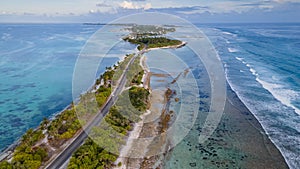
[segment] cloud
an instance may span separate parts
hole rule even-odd
[[[90,14],[96,13],[96,11],[92,9],[90,10],[89,11]]]
[[[120,3],[120,7],[122,8],[129,9],[138,9],[139,8],[136,4],[135,6],[133,2],[123,1],[124,2]]]
[[[166,8],[159,8],[153,9],[152,7],[151,11],[154,12],[163,12],[170,13],[171,11],[171,13],[188,14],[194,14],[208,12],[210,9],[210,7],[206,6],[195,6],[191,7],[182,7]]]
[[[111,4],[106,1],[102,1],[104,2],[100,2],[96,4],[97,9],[93,9],[88,12],[92,14],[99,13],[104,13],[113,14],[117,12],[116,8]]]
[[[35,13],[36,16],[31,15],[34,13],[29,13],[20,10],[17,12],[4,10],[0,11],[0,22],[31,22],[35,21],[48,22],[61,22],[65,21],[70,22],[108,22],[119,17],[127,15],[146,11],[153,12],[159,12],[173,14],[189,20],[193,22],[300,22],[300,4],[299,0],[252,0],[238,1],[234,0],[216,1],[212,1],[205,3],[200,3],[192,0],[188,0],[188,2],[194,1],[191,3],[180,3],[180,1],[162,1],[162,2],[146,0],[121,0],[115,1],[101,0],[97,0],[97,3],[93,2],[86,8],[80,8],[80,12],[74,10],[66,11],[54,11],[45,15],[42,13]],[[28,10],[27,12],[32,12],[32,10]],[[56,12],[61,12],[58,14],[54,13]]]
[[[146,10],[151,9],[149,8],[153,8],[152,7],[151,3],[146,3],[148,4],[145,4],[143,8]]]
[[[96,6],[99,7],[112,7],[112,5],[107,4],[109,3],[102,2],[101,3],[97,3]]]
[[[128,1],[124,1],[122,2],[118,5],[122,8],[127,9],[142,9],[147,10],[151,8],[152,8],[152,7],[151,3],[141,4],[137,4],[133,2]]]
[[[188,15],[206,13],[216,14],[237,13],[244,13],[251,10],[256,9],[261,9],[267,11],[269,11],[275,7],[279,5],[282,5],[286,3],[283,3],[279,4],[274,1],[280,1],[278,0],[267,0],[263,1],[255,1],[251,2],[247,1],[248,2],[242,1],[220,1],[212,2],[211,4],[203,6],[197,6],[183,7],[185,6],[174,8],[158,8],[158,10],[166,11],[167,12],[171,10],[176,13],[180,14],[184,14]],[[290,0],[279,0],[282,1],[292,1]]]
[[[280,3],[286,3],[299,2],[299,0],[273,0],[273,2]]]

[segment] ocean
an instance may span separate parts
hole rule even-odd
[[[73,69],[77,56],[85,42],[94,31],[98,30],[95,28],[91,28],[81,25],[57,24],[0,24],[0,58],[0,129],[0,148],[1,150],[20,138],[27,129],[36,127],[45,117],[47,118],[52,116],[66,107],[72,99],[71,89],[72,89],[71,82]]]
[[[0,98],[0,150],[4,149],[20,138],[27,129],[37,127],[44,118],[51,118],[68,106],[73,101],[72,90],[72,81],[74,68],[79,54],[86,43],[93,34],[103,26],[99,25],[67,24],[0,24]],[[108,67],[115,63],[126,54],[133,51],[134,46],[130,44],[120,42],[111,49],[109,53],[111,57],[101,60],[101,65],[97,72],[97,77]],[[90,86],[93,84],[86,84],[85,86]]]
[[[261,124],[268,135],[282,153],[291,168],[299,168],[300,164],[299,160],[300,152],[300,74],[299,70],[300,64],[300,24],[233,24],[229,25],[213,25],[213,28],[209,27],[202,29],[210,39],[216,48],[224,64],[228,81],[231,87],[247,107],[256,117]]]
[[[271,139],[282,153],[291,168],[299,168],[300,144],[300,53],[300,24],[196,24],[208,37],[215,47],[224,66],[228,83],[247,107],[257,118]],[[69,24],[0,24],[0,144],[0,150],[4,149],[22,136],[27,129],[35,127],[45,118],[53,117],[57,113],[68,105],[72,100],[72,76],[77,57],[86,42],[101,26],[97,25]],[[176,52],[186,57],[181,58],[190,66],[195,77],[199,76],[203,70],[197,68],[197,64],[188,57],[195,57],[189,50],[181,49]],[[131,45],[122,44],[114,49],[115,57],[106,60],[104,66],[113,64],[131,49],[133,49]],[[100,67],[98,74],[104,71],[105,67]],[[204,83],[199,80],[198,84],[203,87]]]

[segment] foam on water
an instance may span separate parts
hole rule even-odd
[[[241,61],[243,61],[243,58],[238,57],[234,57],[238,60]]]
[[[252,25],[231,27],[227,26],[213,34],[218,34],[223,38],[215,38],[214,43],[219,46],[216,50],[223,51],[219,53],[223,61],[227,65],[225,66],[228,83],[242,101],[255,116],[259,121],[270,138],[283,155],[290,168],[298,169],[300,166],[300,113],[300,102],[299,65],[300,61],[299,52],[299,46],[295,46],[299,41],[299,37],[297,33],[299,29],[300,25],[295,26],[267,25],[267,27]],[[224,30],[231,32],[237,32],[238,39],[228,35]],[[233,52],[227,48],[240,49],[237,52]],[[262,34],[259,32],[272,32],[272,35]],[[228,41],[232,42],[229,47]],[[221,45],[223,39],[223,46]],[[290,35],[294,35],[292,38]]]
[[[239,51],[238,49],[232,48],[228,48],[228,51],[231,53],[235,53]]]
[[[296,113],[300,115],[300,109],[296,107],[296,106],[292,104],[292,100],[298,99],[300,95],[299,93],[284,86],[280,84],[272,83],[265,81],[260,78],[259,79],[259,75],[255,69],[253,68],[248,64],[245,65],[250,68],[251,69],[249,69],[252,74],[256,76],[256,81],[260,83],[263,87],[264,88],[269,91],[272,95],[273,96],[284,105],[294,109]],[[275,81],[277,79],[272,76],[273,81]]]
[[[252,68],[250,68],[250,71],[253,75],[258,76],[257,72],[255,72],[257,71]]]
[[[223,33],[222,31],[223,34],[228,35],[233,35],[231,36],[235,35],[235,34],[228,32],[224,31]]]
[[[270,110],[282,112],[284,108],[280,105],[275,103],[269,102],[267,104],[251,99],[246,96],[250,94],[249,93],[234,83],[227,74],[226,76],[228,81],[231,88],[245,105],[253,114],[260,123],[271,140],[276,146],[283,155],[288,165],[291,169],[298,169],[299,164],[299,157],[297,151],[300,151],[299,146],[300,139],[297,135],[300,129],[297,121],[291,121],[284,118],[277,119],[275,115],[271,114],[265,117],[262,117],[259,112],[266,112]],[[278,130],[282,124],[290,124],[284,127],[290,128],[290,126],[294,126],[297,130],[297,131],[282,130]],[[294,150],[290,148],[294,147]],[[288,111],[287,109],[283,111]]]
[[[285,89],[285,87],[279,84],[271,83],[264,81],[257,77],[256,80],[266,89],[279,101],[284,105],[285,105],[294,109],[296,113],[300,115],[300,109],[294,106],[291,102],[300,96],[299,93],[296,92],[290,89]]]

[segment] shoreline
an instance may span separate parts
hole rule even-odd
[[[254,117],[258,124],[258,127],[263,131],[262,134],[264,134],[271,143],[279,152],[285,163],[288,167],[289,168],[290,166],[287,159],[286,158],[281,150],[272,139],[266,131],[264,126],[261,123],[259,119],[251,110],[252,109],[248,107],[240,97],[237,92],[233,89],[231,85],[228,81],[228,80],[227,78],[227,83],[230,89],[228,90],[230,91],[234,93],[234,94],[243,105],[251,114]]]
[[[244,113],[249,111],[251,115],[247,114],[241,114],[239,118],[247,117],[246,122],[248,122],[254,128],[252,129],[257,131],[254,133],[259,133],[263,137],[262,138],[261,142],[266,146],[264,147],[271,156],[272,153],[272,159],[274,155],[277,160],[273,160],[278,164],[284,166],[282,159],[287,166],[288,166],[287,160],[284,158],[283,154],[269,136],[260,122],[256,116],[250,110],[238,95],[236,91],[234,91],[227,80],[229,87],[228,92],[233,96],[227,96],[227,101],[229,105],[229,110],[234,111],[234,109],[237,109],[235,114],[238,114],[238,112],[241,107],[245,107],[246,109],[242,112],[242,111],[239,113]],[[145,83],[142,85],[148,87],[151,91],[150,84],[150,79],[151,73],[149,69],[144,65],[146,57],[143,54],[143,58],[141,60],[141,65],[145,73],[143,77],[143,83],[145,79]],[[18,140],[0,152],[0,157],[2,158],[3,155],[8,152],[14,149],[19,143],[20,139],[18,139]],[[163,49],[175,48],[179,48],[184,46],[188,43],[182,41],[182,44],[173,46],[169,46],[157,48],[151,48],[144,51],[148,52],[152,50]],[[60,114],[64,111],[70,108],[71,104],[69,104],[62,110],[55,113],[51,116],[50,116],[49,120],[53,120]],[[93,90],[94,84],[94,82],[91,86],[85,93],[91,90]],[[12,151],[12,152],[2,159],[1,158],[0,161],[1,161],[6,158],[14,152]],[[243,104],[241,105],[235,105],[237,104]],[[248,116],[250,116],[249,120]],[[39,128],[35,128],[33,129],[37,129]],[[273,153],[269,152],[272,151]],[[122,61],[122,59],[119,60]],[[136,128],[136,123],[135,126]],[[250,143],[253,144],[255,143]]]
[[[175,147],[169,151],[163,161],[163,165],[166,169],[173,168],[196,168],[201,165],[200,169],[209,167],[218,168],[255,168],[259,169],[272,168],[288,169],[289,166],[281,152],[268,136],[262,126],[254,115],[246,106],[234,91],[228,85],[226,104],[222,118],[217,128],[211,137],[202,145],[193,142],[193,136],[198,134],[189,134],[179,147]],[[191,130],[192,133],[201,133],[201,128],[197,127],[197,123]]]
[[[289,168],[288,164],[286,160],[280,150],[272,140],[271,140],[261,124],[258,119],[243,102],[239,97],[237,93],[232,89],[226,78],[228,84],[226,106],[222,119],[223,125],[222,127],[221,122],[218,128],[222,128],[223,126],[228,127],[233,130],[224,129],[220,129],[216,132],[225,131],[225,133],[230,133],[235,140],[237,145],[231,143],[227,139],[226,146],[233,144],[230,146],[237,148],[242,152],[249,155],[242,155],[236,164],[240,167],[245,167],[247,168],[255,166],[255,168]],[[165,166],[164,162],[168,157],[172,153],[173,149],[169,150],[166,150],[166,154],[161,155],[157,156],[152,156],[139,160],[135,160],[135,163],[139,163],[143,169],[149,168],[149,166],[156,167],[158,166],[161,167]],[[237,134],[231,134],[235,132],[240,132]],[[166,142],[162,147],[167,146]],[[190,165],[195,163],[185,164]],[[212,138],[213,141],[217,139]],[[155,50],[154,48],[149,50]],[[209,159],[205,158],[203,159],[207,160]]]
[[[127,165],[130,159],[130,158],[126,157],[131,155],[129,154],[132,153],[132,147],[134,143],[134,139],[138,139],[140,136],[143,129],[144,121],[147,115],[148,115],[152,112],[148,109],[141,115],[140,116],[141,120],[139,122],[135,123],[134,124],[133,130],[129,132],[128,137],[126,140],[126,142],[125,146],[121,147],[119,156],[115,162],[115,167],[114,165],[113,169],[126,169],[127,167]],[[140,65],[144,71],[143,77],[142,80],[142,85],[145,89],[149,89],[150,95],[152,94],[152,91],[150,87],[150,78],[151,74],[145,62],[146,58],[143,54],[140,60]],[[151,107],[151,102],[149,101],[150,106],[149,107]],[[120,166],[117,164],[121,164]]]
[[[168,100],[166,95],[167,87],[166,91],[158,90],[151,90],[150,80],[151,76],[156,76],[151,72],[146,63],[147,56],[143,55],[140,60],[140,65],[144,71],[144,74],[142,80],[144,88],[149,89],[150,93],[149,100],[149,107],[146,112],[141,115],[141,121],[134,124],[134,129],[130,132],[128,137],[126,140],[126,145],[120,149],[120,155],[115,162],[116,167],[115,165],[114,169],[139,168],[143,169],[148,168],[144,165],[151,165],[151,164],[155,165],[155,162],[153,160],[153,156],[147,156],[147,154],[151,153],[151,148],[152,144],[156,144],[155,138],[154,136],[160,135],[162,131],[158,131],[161,126],[161,116],[166,110],[168,106]],[[154,137],[144,142],[137,141],[135,145],[142,146],[137,150],[132,148],[134,141],[130,139],[136,139],[140,138],[143,139],[151,137]],[[165,48],[178,48],[186,45],[186,42],[183,42],[182,44],[174,46],[162,47]],[[130,154],[139,154],[144,158],[138,158],[134,157],[130,158]],[[164,153],[165,151],[166,145],[163,141],[160,145],[162,149],[164,146]],[[145,51],[145,53],[152,50],[158,49],[160,48],[150,48]],[[161,105],[161,109],[157,107],[160,107],[157,105]],[[155,159],[159,156],[154,156]],[[117,165],[121,163],[120,167]]]
[[[150,48],[146,49],[145,52],[148,52],[152,50],[165,49],[175,49],[183,47],[188,44],[186,43],[188,42],[182,42],[181,44],[177,45],[171,45],[162,47]]]
[[[25,133],[20,137],[20,138],[15,141],[10,145],[5,148],[1,151],[0,152],[0,162],[8,158],[12,158],[10,156],[12,155],[16,147],[20,144],[22,137]],[[57,117],[58,116],[66,110],[70,109],[72,105],[72,103],[69,104],[64,108],[60,111],[58,111],[47,118],[50,122],[56,119]],[[38,126],[32,129],[34,130],[34,131],[39,129],[40,125],[39,123]],[[87,91],[88,92],[90,89]]]
[[[26,132],[24,132],[24,133],[20,138],[15,141],[10,145],[5,148],[1,151],[0,152],[0,162],[1,162],[7,159],[11,159],[13,154],[16,147],[20,144],[22,137]],[[70,103],[61,110],[54,113],[48,117],[47,118],[50,122],[54,120],[65,111],[70,109],[72,107],[72,103],[75,102],[77,102],[80,96],[73,100],[73,97]],[[94,88],[97,87],[96,81],[101,77],[96,77],[94,81],[86,91],[81,93],[80,95],[90,92],[93,92]],[[126,56],[125,54],[121,59],[112,64],[112,66],[118,63],[118,62],[122,62]],[[32,128],[35,131],[39,129],[42,122],[42,120],[36,127]],[[78,131],[83,130],[81,129],[76,132],[76,134],[70,139],[73,139],[78,136]],[[101,75],[106,72],[105,71],[101,73],[99,74]],[[28,128],[26,131],[29,130]],[[82,127],[84,127],[83,125]]]
[[[3,149],[3,151],[0,151],[0,162],[7,159],[11,159],[15,149],[20,143],[20,141],[22,137],[25,133],[19,138],[19,139],[15,141],[10,145]],[[71,107],[73,102],[77,102],[79,98],[75,98],[77,99],[71,101],[71,103],[66,106],[61,111],[57,111],[47,118],[50,121],[52,121],[56,119],[57,117],[58,116],[66,110],[67,110]],[[96,85],[95,83],[98,78],[95,79],[95,80],[86,91],[81,93],[82,94],[84,94],[94,90],[94,87],[96,87]],[[168,48],[179,48],[186,45],[186,42],[181,43],[183,44],[178,45],[161,47],[159,47],[165,49]],[[143,65],[141,65],[144,70],[149,72],[147,72],[147,76],[145,76],[149,83],[150,83],[150,70]],[[151,48],[146,50],[142,53],[142,55],[147,52],[153,50],[157,49],[155,48]],[[113,64],[111,65],[117,64],[117,62],[121,62],[124,60],[125,56],[124,54],[124,57],[117,61]],[[40,126],[40,124],[38,124],[37,127],[34,127],[33,130],[38,130]],[[76,134],[70,139],[72,139],[78,136]],[[138,51],[136,48],[135,52]],[[150,86],[149,84],[148,87]]]
[[[265,158],[265,162],[267,165],[267,167],[276,168],[289,168],[288,164],[280,150],[276,145],[271,139],[256,116],[250,110],[246,105],[240,98],[237,93],[233,89],[228,83],[229,87],[227,90],[227,98],[226,105],[225,112],[225,116],[230,114],[231,115],[235,115],[239,114],[240,118],[243,118],[239,121],[244,121],[249,124],[249,128],[252,128],[258,136],[262,138],[254,138],[254,140],[251,140],[252,134],[245,134],[249,137],[246,141],[248,145],[243,145],[242,147],[248,150],[254,154],[260,154],[256,157],[261,158]],[[265,151],[263,152],[258,149],[259,144],[257,143],[261,143]],[[254,166],[255,164],[251,158],[247,163],[253,162],[248,166]],[[249,129],[241,128],[247,131]],[[245,139],[244,137],[239,139]],[[241,134],[245,137],[245,135]],[[248,144],[253,144],[251,145]]]

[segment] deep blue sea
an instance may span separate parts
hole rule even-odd
[[[215,47],[224,65],[229,84],[248,108],[258,119],[272,140],[280,150],[289,164],[293,168],[299,168],[300,142],[300,24],[214,24],[204,25],[197,25],[209,38]],[[64,108],[72,101],[72,76],[77,57],[88,38],[102,26],[96,25],[68,24],[0,24],[0,151],[15,141],[29,128],[36,127],[44,117],[50,117]],[[107,65],[113,64],[126,51],[132,48],[123,44],[117,53],[116,57],[106,61]]]

